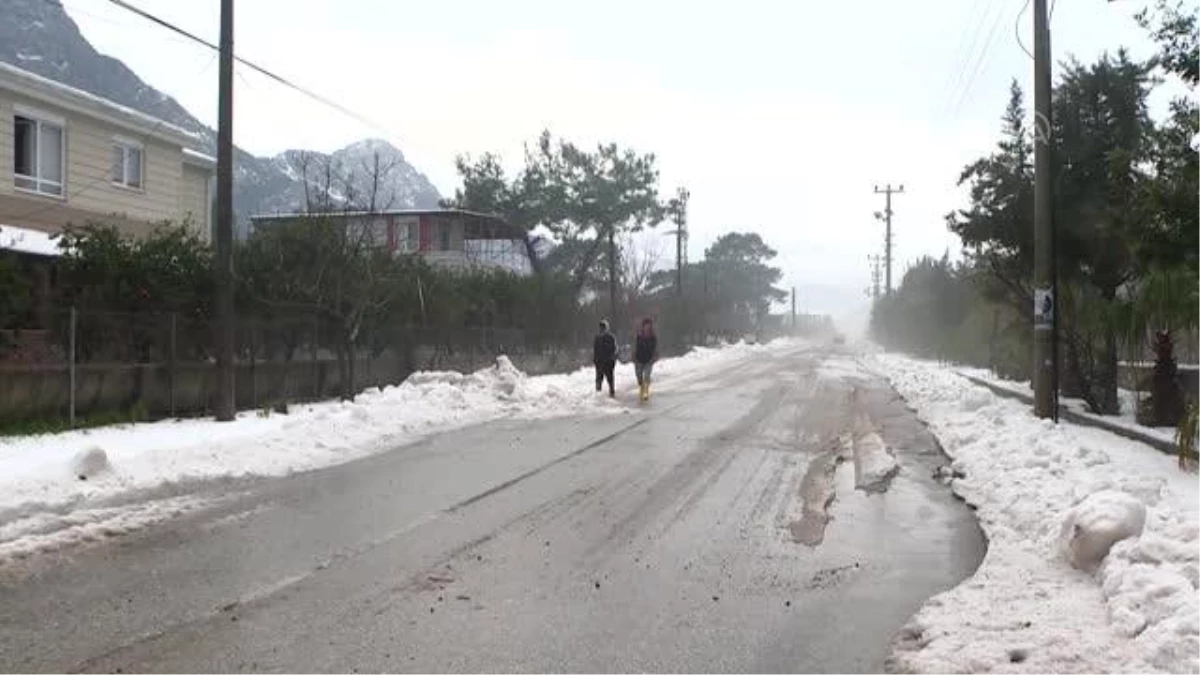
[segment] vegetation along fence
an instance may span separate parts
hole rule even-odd
[[[40,328],[0,330],[0,424],[36,420],[50,427],[204,414],[211,412],[216,387],[211,321],[170,313],[116,312],[56,311]],[[507,354],[525,372],[540,373],[576,368],[591,357],[580,350],[587,336],[552,344],[529,339],[524,330],[489,327],[439,327],[388,325],[367,327],[353,350],[337,343],[342,332],[316,316],[297,316],[266,319],[241,317],[237,322],[236,399],[239,410],[348,395],[367,387],[397,384],[416,369],[449,369],[469,371],[491,364],[499,353]]]

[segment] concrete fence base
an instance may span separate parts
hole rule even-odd
[[[111,363],[78,363],[74,369],[74,415],[81,416],[136,409],[147,419],[210,414],[216,383],[215,365],[207,362],[133,364]],[[235,369],[236,403],[239,409],[261,408],[279,403],[321,400],[340,396],[344,384],[338,361],[328,356],[287,361],[239,362]],[[0,421],[70,419],[72,410],[72,381],[69,363],[46,365],[0,365]],[[355,390],[401,383],[414,370],[454,370],[469,372],[494,364],[497,355],[475,351],[448,353],[421,346],[406,357],[390,353],[374,357],[360,357],[355,364]],[[552,352],[509,356],[516,366],[531,375],[574,370],[586,363],[583,352]]]

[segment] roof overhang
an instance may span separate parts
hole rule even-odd
[[[183,150],[183,162],[187,165],[214,171],[216,166],[216,158],[185,147]]]
[[[6,89],[30,99],[103,121],[143,137],[152,137],[168,143],[184,146],[197,143],[199,139],[197,135],[160,119],[73,87],[68,86],[0,61],[0,89]]]

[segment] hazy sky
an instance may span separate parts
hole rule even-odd
[[[816,298],[817,287],[835,287],[839,298],[859,298],[869,279],[867,256],[882,249],[882,225],[871,218],[884,199],[872,193],[873,184],[903,183],[907,192],[894,200],[896,276],[920,254],[957,253],[957,240],[945,230],[943,215],[964,201],[955,183],[962,166],[993,146],[1012,77],[1031,92],[1032,64],[1014,33],[1025,0],[895,0],[688,2],[610,0],[602,3],[548,1],[238,0],[235,51],[378,122],[386,132],[363,125],[242,68],[236,83],[235,142],[258,155],[296,147],[331,150],[368,135],[388,138],[447,195],[456,185],[455,154],[497,151],[517,167],[522,144],[545,128],[579,142],[611,141],[658,154],[664,192],[682,184],[691,190],[692,258],[724,230],[756,230],[779,251],[787,285],[801,285],[800,307],[830,311],[835,294]],[[98,50],[121,59],[150,84],[170,94],[205,123],[215,123],[217,71],[214,54],[101,0],[63,0],[69,12]],[[1132,18],[1142,0],[1055,0],[1052,44],[1057,59],[1072,54],[1085,61],[1124,45],[1141,58],[1154,48]],[[137,5],[216,42],[219,0],[134,0]],[[1020,38],[1031,50],[1030,13],[1020,16]]]

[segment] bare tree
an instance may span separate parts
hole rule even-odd
[[[382,319],[392,302],[406,290],[400,278],[402,265],[385,246],[387,236],[379,237],[378,225],[386,226],[376,215],[390,205],[394,195],[387,197],[384,186],[397,164],[381,161],[378,156],[364,161],[362,174],[344,173],[331,159],[302,153],[299,162],[308,213],[294,221],[274,224],[250,242],[248,263],[257,273],[251,291],[256,300],[273,307],[314,313],[335,329],[333,337],[346,398],[354,395],[356,378],[355,365],[363,329],[368,322]]]
[[[619,250],[618,271],[620,276],[622,304],[626,313],[631,316],[645,312],[653,275],[659,268],[664,258],[664,250],[661,238],[652,235],[639,237],[633,233],[626,233],[620,237]]]

